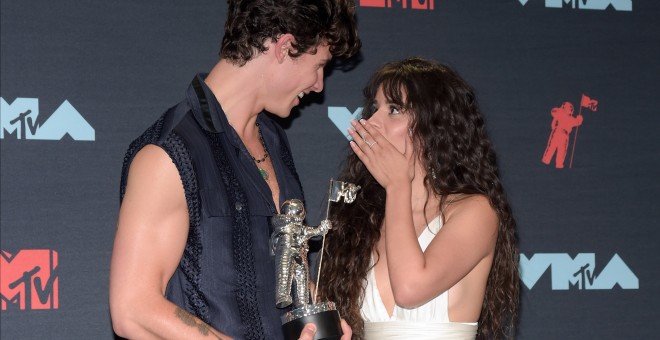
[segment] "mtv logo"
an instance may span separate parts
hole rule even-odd
[[[348,128],[351,127],[350,122],[352,120],[359,120],[361,116],[363,109],[359,106],[354,112],[350,112],[347,107],[328,107],[328,116],[330,119],[348,140],[352,140],[348,132]]]
[[[95,141],[95,130],[71,104],[68,100],[65,100],[43,124],[38,121],[39,111],[38,98],[17,98],[10,104],[0,97],[0,139],[4,138],[5,132],[10,135],[15,135],[16,139],[41,140],[61,140],[67,133],[73,140],[84,141]]]
[[[390,8],[394,7],[395,2],[398,5],[395,7],[408,8],[408,0],[360,0],[359,4],[362,7],[373,7]],[[434,8],[434,0],[410,0],[410,9],[433,10]]]
[[[48,309],[58,309],[59,302],[58,285],[58,255],[56,251],[47,249],[33,249],[29,250],[21,250],[13,254],[3,250],[0,254],[0,301],[2,310],[14,309],[25,310]]]
[[[536,253],[529,258],[524,254],[520,254],[520,267],[522,283],[530,290],[548,270],[550,270],[552,290],[567,290],[573,287],[582,290],[609,290],[617,286],[623,289],[639,289],[639,279],[618,254],[614,255],[597,276],[595,253],[578,253],[574,258],[566,253]]]
[[[570,5],[571,8],[587,9],[596,10],[605,10],[611,5],[615,10],[620,11],[632,11],[632,0],[545,0],[545,8],[563,8],[564,4]],[[523,6],[527,4],[530,0],[518,0]]]

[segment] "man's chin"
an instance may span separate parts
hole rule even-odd
[[[290,110],[283,112],[285,111],[277,112],[271,112],[271,114],[279,118],[285,119],[289,117],[290,116],[293,109],[292,107]]]

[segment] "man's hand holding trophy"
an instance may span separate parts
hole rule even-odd
[[[282,205],[279,214],[273,216],[271,223],[274,229],[271,238],[271,246],[272,254],[276,256],[276,307],[285,308],[293,304],[294,309],[282,315],[282,326],[286,339],[297,339],[306,324],[312,322],[318,327],[314,339],[340,339],[342,332],[340,322],[340,316],[333,302],[316,302],[316,296],[312,297],[309,286],[309,267],[307,257],[309,248],[308,239],[317,236],[323,236],[323,241],[328,230],[332,228],[331,223],[328,219],[330,202],[340,202],[343,197],[345,203],[351,203],[355,200],[360,187],[350,183],[331,180],[328,193],[328,203],[326,211],[326,217],[318,227],[304,225],[306,212],[302,201],[295,199],[285,201]],[[319,264],[319,273],[322,263],[322,248]],[[317,280],[317,286],[321,285]]]

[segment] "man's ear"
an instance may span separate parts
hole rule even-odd
[[[281,63],[285,60],[292,48],[292,44],[296,41],[293,35],[289,33],[286,34],[283,34],[278,37],[275,43],[274,49],[275,55],[279,63]]]

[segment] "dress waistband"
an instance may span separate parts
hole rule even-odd
[[[385,322],[365,322],[365,339],[369,340],[374,339],[406,339],[439,340],[450,339],[457,340],[475,340],[477,329],[477,323],[435,322],[392,321]]]

